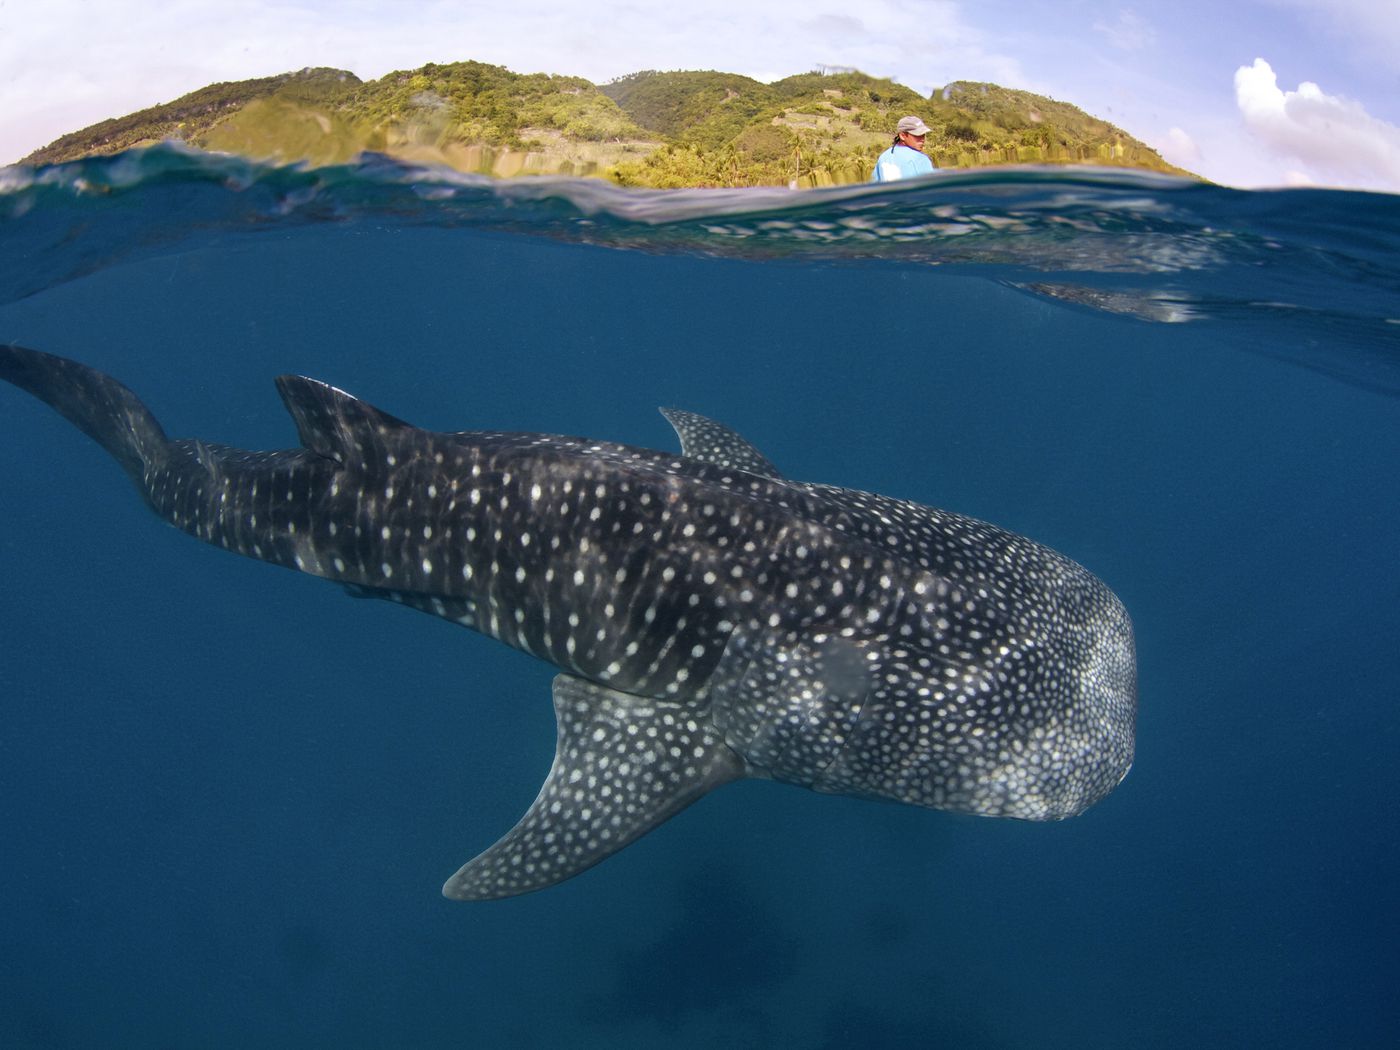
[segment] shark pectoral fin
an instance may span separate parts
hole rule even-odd
[[[443,887],[445,897],[462,900],[500,899],[541,889],[573,877],[631,843],[713,789],[744,776],[744,763],[707,721],[693,716],[684,706],[631,695],[563,674],[556,677],[553,686],[558,732],[555,760],[537,799],[517,825],[490,848],[462,867]]]
[[[732,468],[775,479],[782,479],[778,469],[755,447],[727,426],[695,413],[673,408],[661,408],[660,412],[672,426],[680,439],[684,456],[719,466]]]

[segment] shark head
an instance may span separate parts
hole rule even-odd
[[[730,747],[747,760],[749,773],[814,789],[980,815],[1054,821],[1078,814],[1108,794],[1125,777],[1132,762],[1137,701],[1136,666],[1132,625],[1117,596],[1083,568],[1041,547],[1033,553],[1044,562],[1040,578],[963,583],[919,571],[900,586],[880,587],[899,567],[876,561],[846,587],[864,595],[844,626],[812,625],[747,639],[736,635],[711,684],[715,719]]]
[[[926,779],[906,801],[927,804],[926,798],[939,799],[938,807],[976,814],[1036,820],[1058,820],[1077,815],[1108,795],[1125,778],[1133,761],[1137,702],[1136,662],[1131,622],[1116,597],[1091,577],[1094,592],[1087,604],[1068,613],[1057,644],[1011,659],[1011,654],[971,673],[983,680],[1025,683],[1025,690],[1015,689],[1014,700],[985,708],[993,724],[975,725],[967,737],[981,745],[963,750],[953,748],[961,760],[953,763],[933,762],[926,767]]]

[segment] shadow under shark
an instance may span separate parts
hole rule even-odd
[[[1081,566],[1031,540],[956,514],[864,492],[785,480],[762,454],[728,428],[690,412],[662,410],[681,438],[682,455],[577,438],[527,433],[436,433],[413,427],[329,385],[294,375],[276,379],[304,447],[254,453],[195,440],[170,440],[140,400],[118,381],[74,361],[15,346],[0,346],[0,377],[47,402],[114,456],[161,519],[213,545],[338,582],[357,594],[393,600],[485,633],[561,668],[552,685],[558,730],[556,757],[538,797],[515,828],[449,878],[442,892],[459,900],[509,897],[559,883],[613,854],[719,785],[744,777],[769,778],[814,789],[969,813],[1046,820],[1074,816],[1112,791],[1132,762],[1137,691],[1132,625],[1116,595]]]

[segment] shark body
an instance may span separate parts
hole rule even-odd
[[[1133,756],[1137,685],[1131,623],[1116,595],[1083,567],[1033,541],[958,514],[865,492],[785,480],[763,455],[728,428],[690,412],[663,410],[681,438],[682,455],[552,434],[423,431],[321,382],[290,375],[276,380],[303,447],[256,453],[194,440],[171,440],[136,396],[114,379],[74,361],[15,346],[0,346],[0,377],[44,400],[108,450],[162,519],[212,545],[338,582],[357,594],[393,600],[489,635],[559,667],[553,690],[558,729],[556,758],[539,796],[514,829],[451,876],[442,892],[458,900],[508,897],[561,882],[614,853],[721,784],[744,777],[770,778],[814,789],[971,813],[1043,820],[1076,815],[1111,791],[1126,775]]]

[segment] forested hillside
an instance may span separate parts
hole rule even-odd
[[[514,73],[506,68],[468,61],[393,73],[369,83],[341,70],[311,69],[256,80],[210,85],[166,104],[103,122],[64,137],[23,159],[28,164],[54,163],[173,139],[195,147],[288,163],[341,164],[366,151],[498,176],[529,174],[596,175],[627,185],[651,187],[778,185],[816,186],[865,180],[900,115],[917,114],[932,127],[925,150],[940,168],[961,168],[1010,163],[1091,163],[1188,174],[1167,164],[1156,152],[1119,129],[1066,103],[991,84],[955,82],[924,97],[904,86],[856,72],[801,74],[769,84],[723,72],[640,72],[600,86],[578,77]]]

